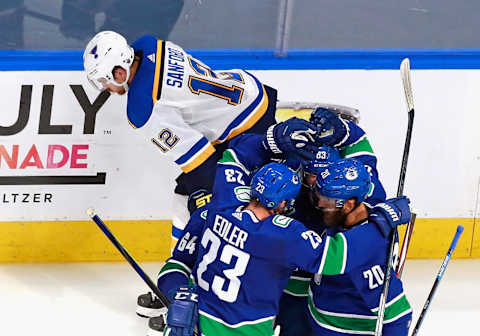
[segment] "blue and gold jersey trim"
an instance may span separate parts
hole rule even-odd
[[[196,144],[190,148],[190,150],[175,161],[181,168],[185,173],[187,173],[193,170],[202,164],[206,160],[215,152],[215,148],[208,141],[204,136]]]
[[[216,141],[213,142],[213,145],[215,145],[231,139],[240,134],[241,134],[249,129],[264,115],[267,110],[268,106],[268,96],[263,86],[256,77],[251,74],[247,72],[250,76],[254,79],[258,89],[258,95],[255,99],[238,117],[233,120],[227,128]]]
[[[164,67],[163,67],[165,52],[165,41],[159,40],[157,42],[156,60],[153,87],[152,93],[153,105],[160,99],[161,95],[163,79]]]

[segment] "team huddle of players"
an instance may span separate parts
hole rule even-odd
[[[160,153],[176,162],[184,170],[177,180],[176,192],[196,200],[207,195],[210,202],[196,202],[187,224],[175,225],[172,234],[177,240],[173,253],[159,273],[158,287],[172,301],[167,313],[150,294],[140,296],[138,303],[143,312],[150,310],[161,314],[149,320],[149,334],[192,335],[196,327],[201,335],[272,335],[279,332],[284,335],[373,335],[383,282],[390,231],[410,219],[409,200],[404,197],[387,200],[376,169],[376,158],[363,130],[353,122],[345,120],[330,109],[317,108],[307,121],[295,118],[275,124],[276,91],[260,82],[255,76],[243,70],[214,71],[173,43],[146,36],[129,46],[124,38],[113,32],[101,32],[90,41],[84,53],[84,64],[88,80],[98,89],[128,95],[127,114],[130,124],[158,148]],[[385,312],[383,335],[407,335],[411,316],[411,307],[405,296],[401,282],[393,272]]]
[[[197,321],[203,335],[272,335],[274,323],[279,324],[282,335],[326,335],[373,334],[381,289],[389,233],[392,228],[409,220],[408,199],[400,198],[384,201],[385,194],[373,167],[368,171],[364,163],[354,159],[343,159],[334,147],[320,147],[316,152],[318,158],[304,163],[307,170],[302,177],[291,163],[308,157],[307,145],[290,150],[285,145],[290,134],[301,134],[306,131],[303,123],[291,119],[273,127],[272,136],[247,134],[236,137],[217,165],[212,201],[194,213],[172,255],[160,272],[158,280],[159,289],[169,294],[172,301],[167,318],[168,327],[165,332],[171,335],[182,335],[185,329],[192,329]],[[411,309],[403,291],[401,281],[393,275],[384,327],[384,335],[406,335],[411,317]],[[270,148],[277,146],[290,166],[280,163],[269,163],[275,154]],[[318,108],[313,115],[339,118],[329,112]],[[291,274],[297,270],[309,272],[311,276]],[[195,279],[195,287],[188,287],[190,275]],[[250,185],[250,197],[245,197],[245,190]],[[193,316],[187,323],[185,316]]]

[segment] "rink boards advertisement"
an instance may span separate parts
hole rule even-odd
[[[126,117],[126,97],[95,92],[87,83],[81,71],[1,71],[2,112],[0,116],[0,204],[2,216],[0,224],[0,262],[55,262],[113,260],[122,260],[103,235],[87,217],[86,208],[93,207],[104,218],[127,248],[140,260],[161,260],[168,257],[172,215],[170,211],[175,178],[181,170],[164,158],[161,152],[146,139],[141,138],[129,124]],[[480,134],[475,130],[480,121],[479,113],[480,71],[468,69],[448,70],[412,70],[412,81],[416,114],[405,189],[418,216],[409,257],[442,257],[458,224],[465,225],[465,232],[456,253],[456,257],[480,257],[479,230],[473,230],[479,214],[480,154]],[[378,168],[388,196],[395,197],[407,123],[407,113],[398,69],[364,70],[251,70],[262,82],[277,89],[279,101],[317,102],[346,105],[360,110],[360,126],[365,129],[379,161]]]

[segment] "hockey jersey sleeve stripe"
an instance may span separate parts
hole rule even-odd
[[[244,132],[250,128],[264,115],[267,110],[268,104],[268,97],[264,88],[262,84],[252,75],[248,73],[255,81],[258,89],[258,95],[254,101],[242,112],[234,119],[217,140],[213,143],[214,145],[223,142],[232,138]]]
[[[161,268],[161,269],[158,275],[158,278],[160,278],[171,272],[179,272],[183,274],[188,278],[190,276],[191,272],[190,268],[189,268],[184,264],[178,261],[171,259]]]
[[[333,237],[329,237],[329,243],[328,248],[326,251],[326,256],[324,265],[322,273],[326,275],[334,275],[343,274],[345,270],[346,265],[347,253],[347,241],[345,237],[342,233],[338,233]]]
[[[347,158],[349,158],[361,155],[375,155],[370,143],[368,139],[364,136],[359,140],[359,141],[353,144],[342,149],[341,152],[342,157]]]
[[[376,316],[365,316],[349,314],[340,314],[332,313],[318,309],[314,305],[310,294],[308,300],[308,308],[312,317],[317,324],[324,328],[342,333],[366,335],[374,335],[374,332],[376,324]]]
[[[393,299],[386,304],[384,319],[384,323],[388,323],[393,322],[403,316],[411,312],[412,310],[411,306],[404,293],[402,292]],[[371,311],[376,315],[378,315],[378,307]]]
[[[223,152],[222,158],[219,161],[220,164],[228,164],[233,165],[241,169],[245,172],[249,174],[250,173],[248,169],[240,162],[235,153],[232,149],[228,149]]]
[[[163,79],[163,64],[165,52],[165,41],[159,40],[157,42],[157,50],[156,57],[155,72],[153,85],[152,96],[153,102],[154,104],[160,99],[162,87]]]
[[[325,240],[325,244],[320,265],[318,270],[317,272],[318,274],[322,274],[325,266],[326,256],[327,256],[327,252],[329,248],[330,241],[330,237],[328,235]]]
[[[201,310],[199,310],[199,317],[200,327],[202,331],[202,335],[220,335],[224,336],[243,335],[273,335],[272,321],[276,316],[272,316],[253,321],[246,321],[234,324],[229,324],[220,319]]]
[[[205,137],[203,137],[194,145],[190,149],[190,150],[175,161],[181,168],[185,172],[187,173],[193,170],[202,164],[206,160],[215,152],[215,148],[211,145]]]
[[[308,290],[311,278],[307,278],[295,277],[291,276],[289,280],[286,287],[285,286],[284,292],[290,295],[298,297],[306,297],[308,294]]]

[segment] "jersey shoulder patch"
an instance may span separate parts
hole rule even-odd
[[[243,202],[249,202],[250,200],[250,187],[248,186],[239,186],[234,188],[234,192],[236,197],[238,201]]]
[[[281,215],[277,215],[273,217],[272,222],[275,225],[283,228],[287,228],[293,220],[294,219]]]

